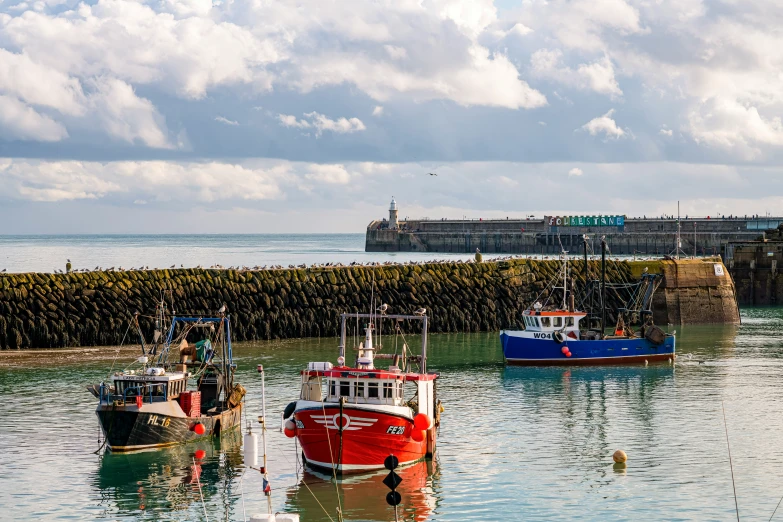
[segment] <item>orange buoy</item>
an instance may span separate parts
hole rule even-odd
[[[613,455],[613,459],[615,463],[624,463],[627,461],[627,457],[626,453],[622,450],[616,450]]]
[[[195,455],[195,459],[199,460],[203,459],[206,455],[206,452],[202,449],[198,449],[200,450],[196,450]]]
[[[202,435],[206,432],[205,427],[202,423],[196,423],[192,430],[198,435]]]
[[[569,348],[567,346],[563,346],[561,349],[561,351],[564,355],[569,352]]]
[[[571,353],[570,351],[569,351],[565,353],[566,357],[569,357],[570,358],[572,354]]]
[[[418,430],[424,430],[429,429],[430,425],[430,418],[426,414],[422,413],[418,413],[414,418],[413,423],[414,421],[414,428]]]
[[[425,431],[423,430],[419,430],[414,428],[411,432],[411,437],[414,441],[419,442],[423,441],[425,436]]]

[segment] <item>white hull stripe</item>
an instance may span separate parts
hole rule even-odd
[[[375,465],[344,464],[337,465],[337,470],[366,470],[381,469],[385,468],[383,463]],[[333,469],[334,465],[331,463],[320,462],[308,459],[307,463],[324,468]],[[402,462],[398,465],[402,466],[413,463],[421,459],[415,459],[410,461]]]

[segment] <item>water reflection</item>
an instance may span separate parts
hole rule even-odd
[[[298,484],[288,490],[286,503],[288,511],[298,512],[304,521],[325,521],[336,518],[337,509],[341,507],[346,520],[361,520],[382,521],[395,520],[394,508],[386,503],[385,498],[389,490],[382,482],[389,471],[383,471],[340,478],[336,482],[328,475],[307,469]],[[418,522],[428,519],[437,505],[435,491],[438,486],[440,475],[437,469],[437,461],[424,461],[396,470],[403,480],[397,490],[401,494],[402,502],[397,508],[397,520],[402,521]]]
[[[105,517],[113,516],[143,519],[156,518],[163,512],[173,517],[179,511],[185,520],[187,510],[202,510],[201,494],[207,504],[214,500],[224,505],[220,510],[226,512],[226,520],[234,509],[227,501],[232,495],[233,482],[241,472],[242,459],[241,448],[241,435],[239,430],[230,430],[220,438],[193,443],[160,450],[153,450],[124,454],[104,453],[92,481],[93,487],[100,495]]]

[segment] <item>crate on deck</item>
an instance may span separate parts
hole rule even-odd
[[[197,391],[187,391],[181,393],[178,400],[181,407],[185,414],[192,418],[201,416],[201,392]]]

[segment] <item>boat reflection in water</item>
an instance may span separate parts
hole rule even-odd
[[[241,433],[235,429],[224,433],[219,437],[161,450],[150,450],[124,454],[118,454],[107,451],[103,455],[93,481],[93,486],[100,491],[102,514],[106,518],[155,519],[163,513],[170,515],[175,512],[181,512],[173,517],[192,520],[203,514],[199,489],[200,482],[205,502],[209,504],[212,497],[231,494],[232,485],[242,472]],[[215,508],[208,508],[211,513]]]
[[[340,506],[346,520],[390,521],[395,520],[393,507],[388,505],[385,499],[389,489],[382,483],[389,471],[384,470],[358,475],[351,475],[337,479],[337,490],[339,494],[339,504],[336,495],[335,485],[330,475],[306,468],[303,477],[295,487],[289,488],[286,509],[300,514],[303,520],[310,522],[336,520],[336,512]],[[395,470],[403,480],[397,489],[403,500],[397,508],[398,521],[423,521],[428,519],[436,507],[437,503],[435,492],[439,479],[436,460],[420,462]]]

